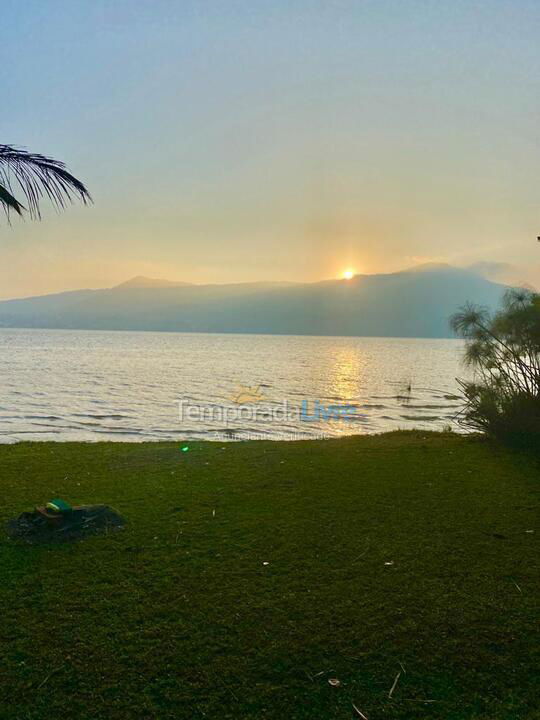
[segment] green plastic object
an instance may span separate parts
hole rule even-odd
[[[72,506],[67,502],[60,498],[54,498],[46,504],[46,508],[55,512],[62,513],[68,513],[72,511]]]

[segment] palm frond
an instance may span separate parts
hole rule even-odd
[[[8,213],[11,208],[20,215],[22,215],[23,207],[17,200],[4,186],[0,185],[0,201]]]
[[[31,217],[37,219],[41,219],[40,202],[47,197],[57,210],[65,209],[67,203],[78,199],[84,204],[91,203],[92,199],[85,185],[68,171],[64,163],[40,154],[35,154],[11,145],[0,145],[0,200],[7,214],[11,208],[21,215],[23,210],[27,209]],[[13,185],[19,187],[26,199],[26,208],[15,198]]]
[[[479,332],[486,326],[489,320],[489,314],[486,308],[481,307],[471,303],[466,303],[463,307],[450,318],[450,326],[455,333],[466,338],[477,337]]]

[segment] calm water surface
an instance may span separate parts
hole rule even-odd
[[[0,329],[0,443],[28,440],[81,440],[246,439],[252,437],[287,439],[379,432],[399,428],[441,429],[451,424],[459,405],[455,377],[465,374],[461,365],[462,341],[454,340],[322,337]],[[355,405],[347,411],[349,420],[336,415],[343,404]],[[334,417],[327,415],[332,404]]]

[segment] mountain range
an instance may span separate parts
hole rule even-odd
[[[333,280],[310,283],[260,282],[252,283],[200,285],[138,277],[109,289],[81,290],[0,302],[0,327],[112,330],[129,330],[359,336],[451,337],[448,321],[449,316],[468,300],[495,310],[507,286],[489,280],[473,270],[443,265],[425,265],[390,274],[357,275],[349,280]]]

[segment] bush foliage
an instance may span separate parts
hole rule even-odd
[[[506,292],[501,310],[492,316],[485,309],[468,304],[451,318],[451,325],[455,332],[466,340],[465,363],[474,369],[473,381],[459,380],[466,404],[458,419],[465,427],[487,433],[502,440],[540,447],[540,295],[528,290],[511,289]]]

